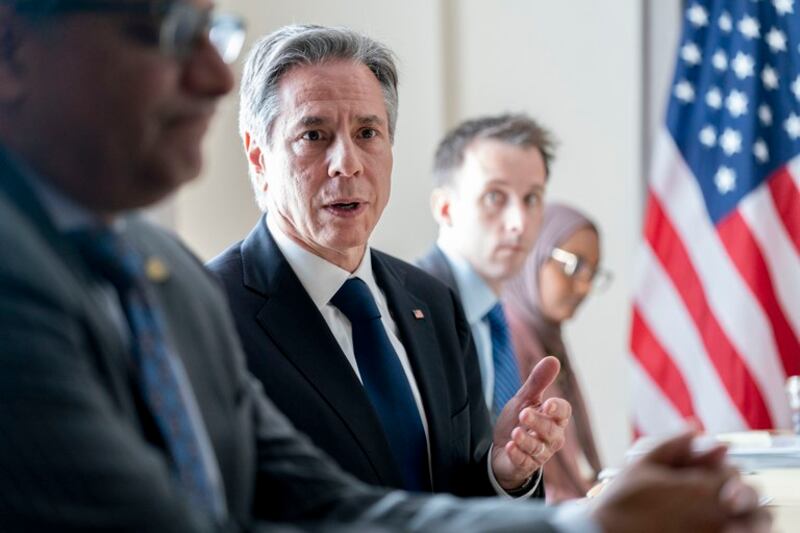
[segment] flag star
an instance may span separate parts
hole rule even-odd
[[[786,51],[786,37],[785,33],[778,29],[774,27],[767,33],[765,38],[767,43],[774,54],[780,51]]]
[[[769,65],[765,65],[762,71],[761,75],[761,79],[763,84],[766,89],[770,90],[777,89],[779,84],[779,78],[777,72],[774,68]]]
[[[702,27],[707,25],[708,21],[708,13],[705,8],[697,4],[693,4],[687,11],[687,17],[690,22],[696,27]]]
[[[723,32],[728,33],[732,30],[733,25],[732,23],[732,19],[730,15],[727,11],[723,11],[718,19],[718,26]]]
[[[759,37],[760,33],[760,26],[757,20],[750,16],[746,15],[738,22],[738,28],[741,34],[747,39],[751,39]]]
[[[793,112],[789,116],[784,122],[784,128],[789,136],[793,140],[797,140],[800,136],[800,117]]]
[[[727,68],[728,62],[726,53],[722,50],[717,50],[712,57],[712,63],[715,68],[720,71],[724,71]]]
[[[716,131],[714,127],[710,125],[707,125],[701,129],[699,133],[699,139],[701,143],[707,147],[711,148],[715,145],[717,136]]]
[[[700,63],[702,58],[702,55],[700,50],[695,43],[688,43],[682,47],[681,52],[681,56],[684,61],[691,65],[696,65]]]
[[[719,140],[720,146],[727,156],[731,156],[741,151],[742,140],[741,135],[738,131],[726,128]]]
[[[753,153],[757,160],[761,163],[766,163],[769,158],[769,154],[767,145],[764,140],[759,138],[753,145]]]
[[[746,94],[735,89],[731,91],[726,99],[726,106],[730,114],[735,118],[739,117],[747,112],[748,100]]]
[[[750,56],[739,51],[732,62],[732,68],[738,78],[743,79],[753,75],[754,66],[754,62],[751,56]]]
[[[758,109],[758,115],[760,120],[764,126],[770,126],[772,123],[772,115],[771,110],[767,104],[761,104]]]
[[[723,165],[718,170],[714,177],[714,182],[720,194],[725,194],[736,188],[736,174],[734,170]]]
[[[777,12],[781,15],[785,15],[793,12],[793,0],[773,0],[773,4]]]
[[[694,89],[691,83],[685,80],[683,80],[675,85],[674,91],[675,97],[684,102],[693,102],[695,94]]]
[[[798,75],[792,83],[791,85],[791,89],[797,99],[800,101],[800,75]]]
[[[708,106],[714,109],[720,109],[722,105],[722,95],[719,89],[713,86],[706,94],[705,101]]]

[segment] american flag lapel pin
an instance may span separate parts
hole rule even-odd
[[[412,313],[415,319],[420,320],[424,319],[425,315],[421,309],[414,309],[413,308]]]

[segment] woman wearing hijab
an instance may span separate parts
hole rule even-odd
[[[559,378],[547,391],[548,395],[566,398],[573,406],[573,423],[567,427],[565,444],[546,466],[544,471],[545,489],[548,503],[584,497],[602,468],[592,433],[588,413],[562,337],[561,323],[571,318],[590,290],[592,286],[608,279],[608,274],[598,269],[600,258],[599,233],[594,223],[575,209],[561,204],[549,204],[545,209],[539,236],[535,246],[518,275],[505,286],[504,305],[520,369],[520,375],[527,375],[536,363],[546,355],[553,355],[561,361],[562,369]]]

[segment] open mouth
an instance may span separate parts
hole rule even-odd
[[[362,203],[360,202],[345,202],[341,203],[333,203],[328,206],[335,209],[339,209],[347,211],[352,211],[357,210]]]
[[[326,209],[330,212],[339,217],[352,217],[359,216],[366,208],[367,202],[356,200],[351,201],[347,201],[333,202],[326,205]]]

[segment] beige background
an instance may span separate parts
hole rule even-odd
[[[581,381],[589,398],[602,453],[608,464],[619,464],[630,441],[629,404],[626,368],[630,281],[639,238],[648,140],[661,117],[680,18],[679,0],[567,0],[404,0],[340,0],[279,2],[271,0],[230,0],[221,4],[246,16],[250,41],[286,23],[301,22],[351,26],[387,43],[398,55],[401,76],[400,111],[395,149],[392,199],[371,244],[409,260],[422,253],[435,238],[435,227],[428,208],[430,162],[435,145],[449,126],[474,115],[507,111],[526,111],[553,129],[560,143],[548,193],[550,199],[568,200],[588,211],[603,229],[606,264],[617,275],[611,290],[590,299],[566,331]],[[248,232],[259,216],[250,189],[236,125],[236,97],[225,100],[207,141],[207,164],[205,174],[159,211],[159,218],[175,228],[203,258],[210,258]]]

